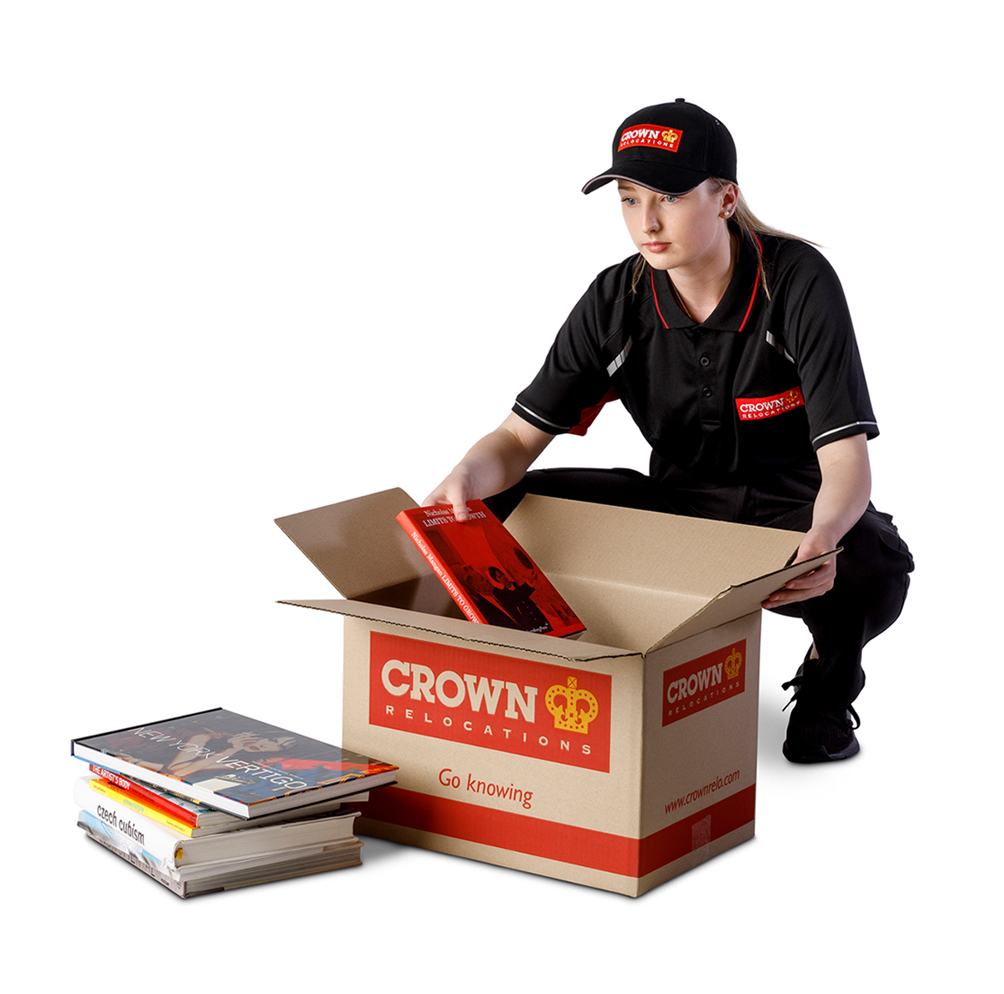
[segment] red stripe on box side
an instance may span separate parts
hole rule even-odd
[[[641,840],[564,824],[389,786],[372,792],[369,801],[360,806],[365,817],[395,825],[636,878],[643,876],[689,853],[694,850],[693,825],[710,818],[708,842],[715,840],[753,821],[755,811],[755,789],[755,784],[699,811]]]

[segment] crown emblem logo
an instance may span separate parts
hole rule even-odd
[[[742,654],[737,648],[725,659],[724,666],[728,680],[736,679],[742,666],[743,658]]]
[[[568,676],[567,686],[553,685],[547,691],[545,697],[545,706],[554,718],[554,727],[560,730],[588,734],[588,725],[599,715],[599,706],[596,698],[590,691],[578,688],[576,677]],[[581,703],[586,708],[580,708]]]

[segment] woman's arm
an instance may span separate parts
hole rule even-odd
[[[821,486],[814,503],[812,525],[799,547],[794,563],[807,560],[836,548],[843,537],[861,517],[868,505],[871,487],[871,478],[866,435],[857,434],[820,447],[817,454],[822,476]],[[782,589],[774,593],[762,604],[765,609],[816,597],[831,589],[836,575],[836,559],[830,559],[806,575],[792,580]]]
[[[451,503],[457,520],[467,520],[466,501],[474,499],[482,499],[502,491],[519,482],[531,465],[555,436],[546,433],[534,427],[514,413],[510,413],[501,425],[476,443],[446,478],[423,501],[424,505]]]

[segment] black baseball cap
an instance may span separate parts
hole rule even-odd
[[[736,148],[728,129],[716,118],[698,106],[679,97],[675,102],[646,107],[628,117],[618,128],[613,141],[613,160],[610,168],[586,183],[582,192],[587,194],[615,179],[627,180],[664,194],[683,194],[712,176],[736,182]]]

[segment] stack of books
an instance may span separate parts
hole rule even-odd
[[[359,865],[362,844],[353,833],[357,812],[352,803],[366,801],[370,790],[394,782],[397,767],[222,709],[216,709],[72,740],[71,754],[89,764],[89,774],[77,780],[73,797],[79,809],[78,825],[86,835],[183,897]]]

